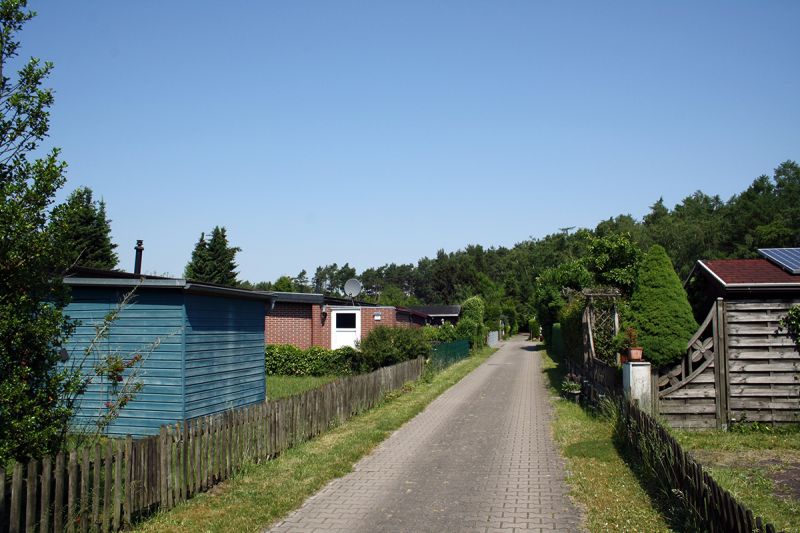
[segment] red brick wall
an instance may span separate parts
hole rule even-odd
[[[265,321],[265,338],[267,344],[292,344],[302,349],[306,349],[312,346],[331,347],[331,331],[330,306],[328,312],[323,314],[320,305],[312,304],[278,302],[272,311],[267,310]],[[425,321],[392,307],[361,307],[361,338],[365,337],[374,329],[379,326],[396,327],[420,327]],[[375,316],[380,312],[381,320],[375,320]]]
[[[313,345],[313,307],[319,310],[319,306],[313,306],[309,304],[277,302],[272,311],[267,310],[265,318],[265,338],[267,344],[291,344],[303,349],[307,349]]]

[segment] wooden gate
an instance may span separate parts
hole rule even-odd
[[[754,422],[779,423],[800,421],[800,356],[796,343],[780,328],[779,321],[796,302],[783,300],[761,301],[726,301],[717,299],[705,320],[687,346],[687,353],[679,363],[654,375],[653,384],[656,410],[669,425],[678,428],[726,428],[730,422]]]

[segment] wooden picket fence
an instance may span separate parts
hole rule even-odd
[[[763,521],[761,517],[754,517],[752,511],[740,503],[727,491],[723,488],[687,453],[667,430],[651,416],[629,402],[620,399],[621,413],[626,424],[626,438],[640,456],[657,470],[656,474],[660,480],[674,491],[680,491],[686,505],[695,515],[703,530],[712,532],[729,533],[776,532],[776,527]]]
[[[0,468],[0,532],[63,532],[116,531],[125,528],[158,509],[167,510],[228,478],[245,464],[265,461],[345,420],[353,415],[376,405],[386,393],[421,377],[424,363],[421,358],[377,370],[372,373],[346,377],[305,393],[162,427],[159,435],[134,440],[130,437],[77,451],[23,464],[16,463],[7,472]]]

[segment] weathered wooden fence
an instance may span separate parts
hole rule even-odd
[[[756,421],[770,423],[800,422],[800,353],[795,343],[779,325],[780,320],[797,301],[778,300],[766,301],[726,301],[718,299],[693,338],[689,341],[685,357],[677,364],[660,372],[656,377],[657,412],[673,427],[690,428],[726,427],[731,421]]]
[[[124,528],[157,509],[166,510],[228,478],[245,464],[270,459],[296,444],[313,437],[357,413],[374,406],[384,394],[420,377],[423,369],[423,359],[417,359],[377,370],[371,373],[344,378],[302,394],[162,427],[159,435],[137,440],[110,441],[95,448],[30,462],[26,465],[17,463],[7,472],[0,469],[0,532],[61,532],[114,531]]]
[[[720,486],[680,445],[656,420],[633,404],[626,401],[620,401],[622,417],[626,425],[626,438],[640,456],[657,470],[654,474],[674,491],[680,491],[686,504],[692,509],[703,531],[727,533],[776,532],[775,526],[769,524],[765,524],[761,517],[754,518],[752,511],[741,504],[727,491]]]

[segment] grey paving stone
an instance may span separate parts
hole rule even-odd
[[[300,508],[270,530],[274,532],[336,530],[355,532],[401,531],[416,532],[473,531],[580,531],[581,517],[568,497],[563,464],[549,431],[551,411],[538,357],[522,339],[507,341],[496,354],[429,405],[424,411],[393,434],[372,453],[357,463],[352,473],[333,481],[304,503]]]

